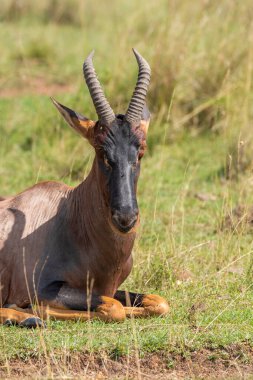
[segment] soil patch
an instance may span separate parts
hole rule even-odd
[[[50,96],[61,93],[69,93],[75,91],[75,86],[72,86],[61,83],[47,83],[44,78],[37,77],[35,78],[30,78],[26,81],[21,81],[18,86],[12,87],[8,87],[0,86],[0,98],[10,98],[18,96],[31,95],[29,94],[45,95]]]
[[[248,344],[242,345],[235,345],[228,347],[214,350],[206,349],[189,353],[187,355],[164,352],[146,354],[143,358],[137,354],[132,356],[113,359],[106,354],[76,353],[69,355],[62,355],[56,357],[49,354],[48,357],[33,358],[26,361],[16,359],[0,365],[0,378],[25,379],[57,378],[80,379],[113,380],[120,379],[155,379],[153,380],[163,379],[239,379],[237,378],[249,379],[253,372],[253,350]]]

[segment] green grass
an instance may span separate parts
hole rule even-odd
[[[130,320],[121,324],[50,322],[46,331],[31,331],[0,327],[0,362],[4,363],[15,358],[26,360],[36,357],[53,357],[63,360],[64,355],[82,352],[103,352],[114,358],[136,352],[141,356],[148,352],[162,351],[187,355],[195,350],[220,348],[235,344],[253,346],[253,293],[252,272],[253,248],[251,227],[242,223],[235,229],[220,229],[223,220],[237,204],[253,205],[252,178],[252,60],[251,2],[233,3],[229,1],[195,2],[140,1],[138,7],[134,1],[123,1],[107,6],[97,1],[87,1],[83,11],[67,14],[56,0],[54,9],[46,0],[42,8],[35,8],[30,1],[24,2],[21,18],[17,18],[6,1],[2,11],[0,34],[1,48],[0,89],[0,195],[14,194],[41,180],[52,179],[75,185],[85,177],[91,165],[93,154],[91,147],[67,127],[54,108],[44,90],[63,103],[90,117],[96,117],[82,78],[82,61],[92,48],[96,49],[95,66],[109,98],[116,111],[126,110],[136,79],[136,64],[130,48],[135,45],[151,64],[153,71],[149,102],[153,115],[148,141],[149,149],[143,160],[138,192],[138,197],[141,213],[141,224],[134,250],[134,268],[122,289],[159,293],[169,300],[171,307],[170,315],[164,319]],[[199,194],[208,194],[205,202],[199,199]]]

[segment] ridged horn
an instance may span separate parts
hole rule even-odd
[[[115,115],[106,98],[103,91],[94,68],[92,59],[94,54],[93,50],[84,62],[83,67],[83,71],[84,77],[92,99],[94,105],[99,119],[104,123],[109,125],[115,118]]]
[[[145,102],[149,84],[151,76],[151,70],[149,65],[145,59],[134,49],[133,49],[139,68],[138,79],[128,108],[125,117],[128,122],[133,123],[139,123],[141,119],[143,109]]]

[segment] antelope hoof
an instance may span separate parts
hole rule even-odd
[[[32,329],[46,327],[45,321],[44,323],[40,318],[36,317],[30,317],[20,322],[19,326],[23,328],[28,328]]]
[[[123,305],[118,301],[112,298],[104,296],[101,297],[103,303],[97,307],[96,312],[97,310],[100,319],[107,322],[121,322],[125,320],[126,318],[126,314]]]
[[[163,316],[169,313],[169,305],[167,301],[163,298],[157,295],[155,295],[149,294],[151,295],[146,295],[144,296],[142,301],[142,305],[144,308],[147,315],[152,316]]]

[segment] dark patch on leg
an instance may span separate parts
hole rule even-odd
[[[73,288],[62,282],[53,282],[43,289],[40,290],[39,297],[39,302],[50,307],[55,308],[82,311],[86,311],[90,308],[90,311],[95,311],[98,306],[102,304],[102,301],[100,295],[92,294],[90,301],[86,294],[82,291],[78,289]]]
[[[144,294],[130,292],[118,290],[113,297],[117,300],[122,303],[123,306],[140,307],[142,306],[142,302],[144,295]]]

